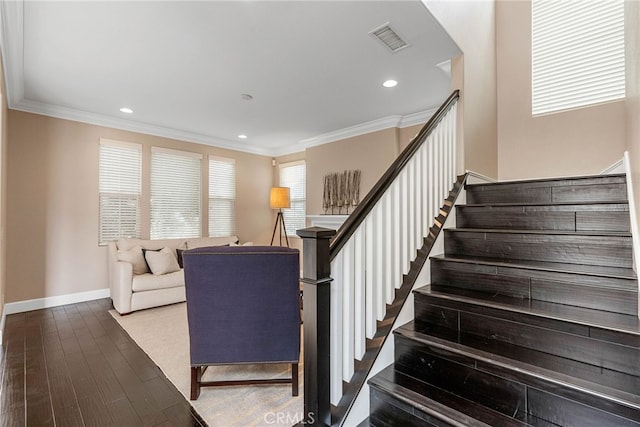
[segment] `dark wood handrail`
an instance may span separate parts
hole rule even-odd
[[[400,154],[339,229],[330,244],[330,259],[333,260],[341,249],[365,219],[375,205],[382,197],[405,166],[422,145],[444,116],[459,97],[459,90],[455,90],[439,108],[433,116],[428,121],[405,149]]]

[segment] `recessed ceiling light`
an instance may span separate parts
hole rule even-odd
[[[383,82],[383,86],[387,88],[391,88],[396,86],[398,83],[397,81],[390,79]]]
[[[247,139],[247,135],[243,134],[241,134],[237,136],[239,137],[237,138],[242,139]]]
[[[130,108],[126,107],[122,107],[121,109],[120,107],[120,112],[128,114],[132,114],[133,112],[134,111]]]

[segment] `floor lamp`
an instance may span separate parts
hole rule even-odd
[[[287,187],[272,187],[270,193],[270,207],[278,210],[271,241],[271,246],[273,246],[274,237],[279,224],[280,224],[280,234],[279,236],[280,246],[282,246],[282,234],[284,230],[284,234],[287,247],[289,247],[288,237],[282,211],[283,208],[290,208],[290,189]]]

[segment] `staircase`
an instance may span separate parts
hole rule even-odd
[[[395,362],[370,379],[370,417],[361,425],[382,426],[485,426],[640,426],[640,323],[638,319],[638,282],[632,267],[632,251],[625,175],[601,176],[474,185],[466,185],[466,206],[456,206],[456,229],[445,229],[445,254],[431,258],[431,284],[415,290],[415,320],[395,330]]]

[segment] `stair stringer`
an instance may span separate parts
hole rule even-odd
[[[415,319],[414,308],[414,295],[413,290],[431,283],[431,262],[425,262],[418,275],[413,286],[391,328],[390,332],[372,366],[361,389],[355,397],[352,405],[340,424],[342,426],[353,426],[358,425],[370,415],[370,392],[368,383],[369,379],[394,362],[394,338],[393,330]],[[443,224],[442,229],[456,228],[456,205],[466,204],[466,190],[464,184]],[[444,233],[440,232],[437,237],[427,257],[444,253]],[[494,181],[488,178],[467,170],[466,183],[484,183]]]
[[[624,152],[623,162],[626,176],[628,201],[630,218],[632,240],[633,254],[633,268],[638,274],[638,268],[640,268],[640,234],[639,225],[640,217],[638,217],[638,213],[633,186],[633,175],[631,169],[631,164],[628,150]],[[640,292],[638,294],[638,316],[640,319]],[[638,284],[639,292],[640,290],[640,276],[639,274]]]

